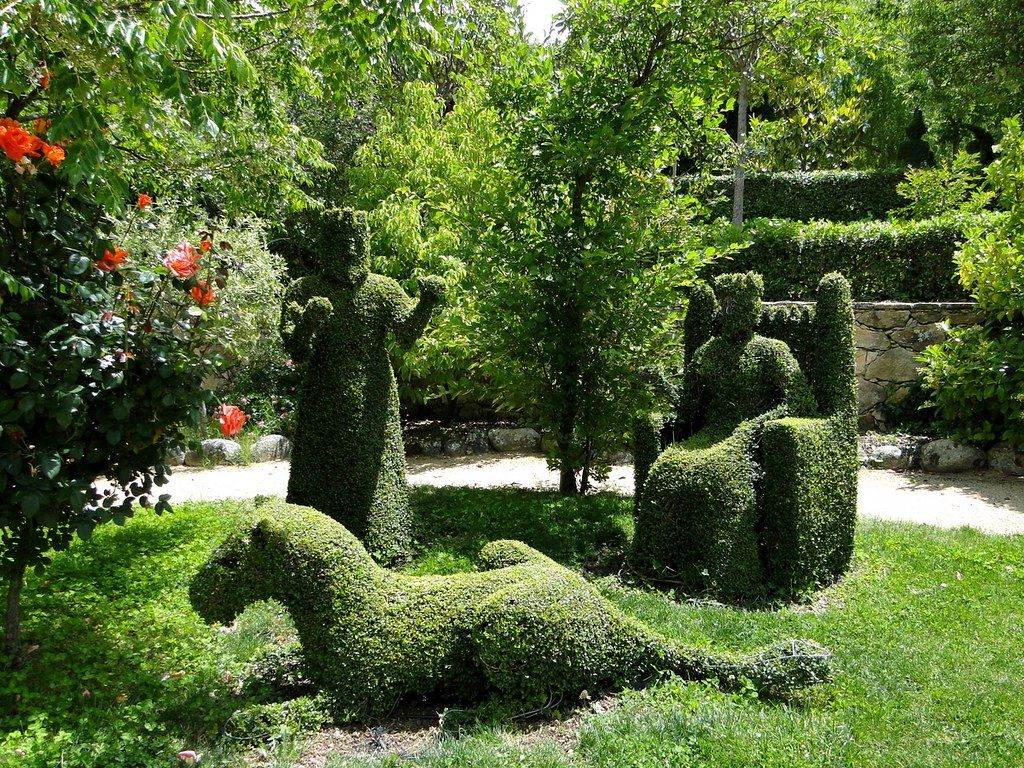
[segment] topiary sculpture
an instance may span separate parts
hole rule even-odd
[[[414,302],[393,279],[369,272],[368,233],[364,214],[347,210],[324,213],[318,249],[319,272],[296,280],[286,293],[280,329],[286,349],[304,370],[296,412],[296,425],[287,496],[288,501],[312,506],[346,525],[365,542],[368,550],[382,562],[394,562],[406,554],[412,536],[396,381],[385,347],[389,331],[402,346],[410,346],[422,332],[444,292],[443,279],[433,276],[420,281],[420,301]]]
[[[852,553],[856,500],[856,397],[854,373],[853,319],[848,282],[839,274],[827,275],[819,284],[817,306],[793,305],[790,311],[762,310],[760,275],[750,273],[717,277],[713,296],[705,288],[688,310],[706,315],[687,319],[686,350],[694,350],[687,363],[677,415],[662,435],[671,445],[656,457],[648,448],[638,474],[636,525],[631,562],[641,573],[682,583],[686,588],[732,598],[760,591],[766,583],[786,594],[823,584],[846,571]],[[803,370],[786,342],[755,334],[755,323],[789,339],[805,360]],[[637,431],[636,446],[650,446],[652,438]]]
[[[424,577],[406,576],[378,566],[355,537],[341,525],[315,510],[277,501],[264,508],[259,521],[232,534],[193,578],[189,595],[198,613],[208,621],[229,622],[252,601],[273,598],[287,606],[302,643],[305,672],[321,691],[332,696],[338,719],[389,711],[401,697],[429,695],[470,701],[495,692],[508,704],[532,706],[559,695],[648,681],[664,671],[693,679],[717,679],[728,685],[747,677],[761,690],[777,694],[827,679],[830,655],[814,643],[790,641],[750,656],[714,655],[682,648],[620,612],[581,577],[518,541],[494,541],[480,551],[480,572]]]

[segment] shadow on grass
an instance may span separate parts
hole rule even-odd
[[[516,489],[418,488],[413,491],[413,507],[417,529],[418,551],[408,570],[413,573],[447,573],[471,569],[479,551],[488,542],[499,539],[519,539],[567,567],[606,570],[621,564],[632,529],[632,500],[613,494],[600,494],[584,498],[563,496],[557,493]]]

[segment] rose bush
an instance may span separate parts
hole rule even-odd
[[[216,288],[222,286],[228,272],[220,253],[229,246],[200,248],[181,242],[166,255],[129,249],[111,239],[112,223],[83,187],[57,172],[66,153],[10,119],[0,121],[0,208],[0,337],[0,537],[0,571],[8,587],[4,650],[16,661],[20,650],[20,594],[26,568],[46,566],[51,551],[65,548],[76,534],[86,539],[97,524],[112,520],[122,524],[138,503],[166,510],[169,500],[154,489],[166,481],[165,454],[182,441],[182,428],[200,423],[203,404],[212,401],[201,382],[219,366]],[[135,223],[144,223],[152,199],[140,194],[132,216]],[[77,149],[71,141],[66,152],[73,154]]]

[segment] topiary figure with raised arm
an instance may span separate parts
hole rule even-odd
[[[368,230],[364,213],[345,209],[325,212],[316,249],[318,261],[315,273],[295,281],[286,293],[281,320],[282,340],[293,360],[304,369],[296,413],[296,428],[287,496],[289,502],[311,506],[339,521],[364,541],[369,552],[382,563],[400,560],[407,552],[412,535],[396,380],[385,348],[389,332],[401,346],[408,347],[420,336],[444,293],[444,281],[437,276],[420,280],[420,298],[414,302],[394,279],[369,272]]]
[[[442,700],[473,701],[495,695],[507,706],[532,708],[562,697],[575,702],[581,691],[647,683],[668,672],[690,679],[710,679],[732,688],[748,680],[766,694],[779,695],[829,679],[831,655],[810,641],[786,641],[749,655],[718,654],[683,647],[621,612],[582,577],[519,541],[493,541],[479,553],[479,571],[442,576],[410,576],[378,566],[351,532],[316,510],[276,501],[258,510],[255,522],[236,531],[215,552],[192,580],[189,598],[205,620],[228,623],[250,603],[273,598],[287,607],[300,637],[304,672],[331,701],[336,719],[344,720],[389,712],[403,697],[426,696]]]

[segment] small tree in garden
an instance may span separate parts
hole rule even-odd
[[[162,255],[131,253],[106,238],[110,225],[102,209],[86,196],[84,189],[57,176],[63,158],[77,148],[49,145],[40,136],[47,124],[39,121],[31,131],[10,118],[0,121],[0,165],[3,255],[0,261],[0,333],[3,337],[0,366],[0,565],[6,589],[5,653],[17,662],[20,652],[20,595],[27,567],[45,567],[50,551],[66,548],[75,534],[86,539],[96,525],[111,520],[123,523],[137,503],[167,510],[167,496],[155,497],[154,486],[165,483],[164,453],[181,440],[181,427],[198,421],[207,395],[201,381],[213,368],[214,339],[206,332],[206,319],[225,275],[213,268],[216,247],[208,240],[180,243]],[[143,217],[150,198],[140,195],[135,216]]]
[[[972,231],[956,257],[960,282],[971,294],[987,317],[983,325],[953,329],[947,341],[924,350],[924,386],[929,389],[938,417],[947,429],[962,439],[985,442],[1004,440],[1018,450],[1024,450],[1024,136],[1018,119],[1005,121],[997,160],[986,169],[987,183],[1008,214],[994,219],[992,228]]]

